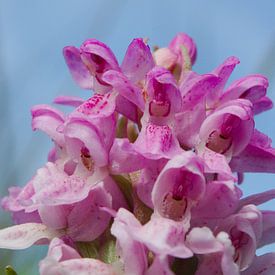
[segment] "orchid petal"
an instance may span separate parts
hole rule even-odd
[[[92,89],[93,85],[93,79],[88,69],[82,61],[81,58],[79,49],[75,47],[71,46],[68,46],[63,49],[63,54],[71,74],[74,80],[81,88],[86,89]]]
[[[141,80],[143,80],[148,71],[154,66],[154,62],[149,46],[144,43],[143,39],[139,38],[135,38],[131,43],[128,47],[128,48],[121,66],[123,72],[129,79],[135,83]]]
[[[29,247],[39,240],[44,239],[51,239],[59,234],[47,228],[44,224],[34,223],[27,223],[13,226],[0,230],[0,247],[8,249],[24,249]]]
[[[59,146],[63,146],[64,144],[64,139],[63,134],[58,131],[58,127],[59,127],[64,124],[65,118],[63,114],[63,113],[50,106],[46,105],[37,105],[33,107],[32,107],[31,111],[32,115],[32,127],[33,131],[38,129],[43,131],[53,139]]]
[[[58,104],[68,106],[77,107],[83,103],[84,103],[84,99],[80,98],[81,97],[69,96],[57,96],[54,100],[53,102],[56,104]]]

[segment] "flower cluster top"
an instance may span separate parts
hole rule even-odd
[[[143,39],[137,38],[130,43],[121,66],[110,48],[100,41],[93,39],[86,40],[79,48],[71,46],[65,47],[63,53],[72,77],[81,88],[94,91],[88,101],[78,97],[60,96],[55,99],[54,103],[73,107],[72,113],[66,114],[49,105],[37,105],[32,108],[32,129],[44,131],[53,141],[54,145],[48,156],[48,161],[23,188],[11,186],[8,196],[2,199],[2,207],[11,213],[16,225],[0,230],[0,248],[23,249],[35,244],[49,244],[48,255],[39,263],[41,275],[70,274],[119,274],[134,275],[175,274],[222,274],[226,275],[275,274],[275,252],[256,257],[256,249],[275,241],[275,212],[258,210],[257,206],[275,197],[275,189],[244,198],[239,187],[245,172],[275,172],[275,150],[271,146],[271,140],[266,135],[255,129],[254,116],[273,107],[272,102],[266,95],[268,81],[264,76],[256,74],[241,78],[225,88],[227,81],[239,60],[235,57],[229,57],[218,67],[210,73],[201,75],[191,70],[196,58],[196,45],[188,35],[180,32],[170,43],[168,47],[151,50]]]

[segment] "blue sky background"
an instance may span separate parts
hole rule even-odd
[[[235,55],[242,61],[233,74],[231,80],[253,73],[262,73],[270,79],[269,96],[275,101],[275,1],[270,0],[258,1],[223,1],[219,0],[213,1],[198,0],[194,1],[164,1],[158,0],[144,1],[110,0],[46,1],[24,0],[0,0],[0,158],[1,196],[6,194],[8,185],[23,185],[33,176],[37,168],[44,164],[48,150],[51,146],[49,139],[41,133],[32,133],[31,126],[30,108],[35,104],[50,103],[56,95],[67,94],[89,97],[90,92],[80,90],[72,80],[62,57],[62,48],[67,45],[80,45],[86,38],[96,38],[108,44],[121,61],[128,44],[136,37],[148,37],[150,45],[165,46],[177,32],[183,31],[193,37],[198,46],[198,57],[194,70],[200,73],[209,72],[230,55]],[[12,253],[0,251],[0,267],[9,263],[14,265],[19,274],[37,274],[37,261],[46,253],[46,249],[34,247],[26,251]],[[251,194],[275,187],[275,175],[250,174],[246,176],[245,182],[242,186],[245,194]],[[256,118],[256,127],[275,140],[275,111],[272,110]],[[10,222],[8,215],[1,211],[0,222],[1,228]],[[275,202],[270,202],[264,206],[269,209],[275,209]],[[270,251],[270,247],[259,252]]]

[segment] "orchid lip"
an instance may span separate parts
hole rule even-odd
[[[162,101],[152,100],[149,104],[149,111],[150,115],[158,117],[165,117],[169,115],[171,106],[170,102],[166,101]]]
[[[81,155],[80,155],[82,163],[88,171],[93,171],[94,166],[94,162],[91,156],[89,151],[86,147],[82,147],[81,150]]]

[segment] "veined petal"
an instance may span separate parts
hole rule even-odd
[[[89,170],[93,170],[93,162],[95,162],[95,165],[99,167],[106,166],[108,162],[108,149],[101,138],[98,129],[88,121],[83,119],[75,119],[70,120],[66,125],[64,131],[65,138],[68,151],[71,156],[76,159],[83,162],[84,166]],[[88,150],[86,153],[86,149]],[[86,162],[89,161],[89,163]]]
[[[155,211],[164,217],[173,219],[177,221],[188,220],[190,213],[190,207],[204,195],[205,189],[205,179],[203,173],[203,162],[197,157],[195,153],[188,151],[190,152],[184,152],[170,160],[165,166],[159,175],[153,188],[152,193],[152,199]]]
[[[68,176],[64,171],[59,169],[54,163],[48,162],[45,167],[38,169],[36,176],[33,178],[32,183],[35,189],[35,193],[31,198],[34,204],[43,205],[48,205],[52,206],[57,205],[71,204],[82,200],[88,196],[91,187],[81,177],[74,175]]]
[[[27,223],[13,226],[0,230],[0,247],[8,249],[24,249],[29,247],[39,240],[44,239],[51,239],[59,235],[54,231],[47,228],[44,224],[34,223]]]
[[[86,89],[92,89],[94,81],[88,69],[82,61],[81,58],[79,49],[75,47],[71,46],[68,46],[63,49],[63,54],[71,74],[74,80],[81,88]]]
[[[148,265],[145,247],[143,244],[135,240],[134,239],[131,234],[133,230],[140,229],[141,225],[132,213],[122,208],[117,212],[117,214],[111,228],[111,232],[117,239],[118,245],[118,249],[121,259],[122,263],[124,266],[125,274],[142,275],[145,271]]]
[[[273,107],[273,103],[271,99],[270,99],[266,96],[263,97],[255,102],[253,105],[253,112],[255,115],[268,110],[272,108]]]
[[[170,159],[176,155],[182,152],[182,151],[172,129],[167,125],[161,125],[161,126],[150,123],[143,126],[141,131],[137,139],[134,144],[136,151],[141,154],[145,157],[151,159],[155,159],[166,158]]]
[[[185,244],[185,233],[189,228],[183,226],[182,223],[178,222],[156,215],[152,217],[151,216],[151,220],[139,229],[133,230],[131,234],[133,235],[136,240],[144,244],[152,251],[158,255],[164,256],[168,255],[181,258],[188,258],[193,256],[192,252]]]
[[[266,91],[268,86],[268,82],[267,78],[261,75],[251,75],[240,79],[232,83],[222,95],[220,100],[221,102],[225,102],[233,99],[242,98],[250,100],[253,104],[255,102],[266,95]]]
[[[127,173],[139,170],[145,167],[147,163],[146,158],[141,155],[137,152],[136,153],[135,148],[133,144],[129,142],[130,141],[126,138],[119,138],[121,139],[116,138],[110,151],[110,157],[109,155],[110,165],[112,173],[118,174],[123,173]]]
[[[63,146],[64,144],[64,139],[63,134],[58,131],[58,127],[64,124],[65,118],[62,112],[61,112],[50,106],[46,105],[42,104],[44,105],[37,105],[33,107],[32,107],[31,111],[32,117],[32,127],[33,131],[38,129],[43,131],[53,139],[59,146]]]
[[[238,155],[233,158],[230,163],[230,167],[231,167],[233,171],[244,172],[260,172],[275,173],[275,149],[271,147],[271,139],[267,136],[260,132],[255,129],[253,135],[249,143],[245,149]]]
[[[213,69],[212,73],[218,76],[221,80],[219,84],[219,86],[220,92],[221,92],[230,76],[234,69],[236,65],[238,65],[240,62],[238,58],[233,56],[232,56],[230,57],[229,57],[219,66],[214,70]]]
[[[149,46],[144,43],[143,39],[139,38],[137,38],[132,41],[127,50],[123,61],[121,67],[123,72],[129,79],[135,83],[139,81],[144,79],[146,74],[154,66],[154,62]]]
[[[110,220],[110,216],[107,212],[100,209],[102,207],[112,208],[112,198],[109,192],[105,188],[102,182],[96,185],[90,192],[88,197],[86,199],[75,204],[73,208],[67,217],[68,223],[67,233],[73,240],[78,241],[91,241],[97,238],[104,232],[108,225]]]
[[[114,90],[127,99],[131,102],[138,106],[141,110],[144,110],[144,101],[141,89],[136,86],[122,73],[118,71],[112,70],[110,70],[103,74],[103,80],[107,83],[112,86]]]
[[[71,96],[57,96],[54,100],[53,102],[56,104],[58,104],[68,106],[77,107],[83,103],[84,103],[85,100],[79,97]]]
[[[146,89],[148,97],[149,103],[149,111],[151,115],[156,116],[167,116],[171,113],[175,113],[180,111],[182,107],[182,100],[181,95],[176,83],[174,76],[167,70],[161,67],[155,67],[147,74],[146,85]]]
[[[206,118],[202,124],[200,131],[200,136],[201,140],[205,142],[206,147],[218,153],[224,154],[229,157],[232,155],[234,156],[240,153],[248,144],[253,132],[254,127],[254,123],[252,109],[252,105],[250,101],[243,99],[239,99],[235,100],[232,100],[221,106]]]

